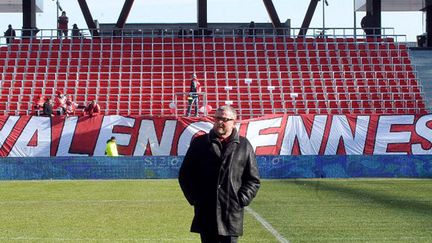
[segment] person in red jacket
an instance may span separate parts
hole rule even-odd
[[[84,109],[84,115],[89,115],[90,117],[100,114],[100,107],[96,102],[96,100],[92,100],[90,104]]]
[[[33,102],[33,106],[35,113],[35,115],[41,115],[43,111],[43,106],[45,102],[46,98],[40,94],[39,94],[34,98]]]
[[[67,40],[68,32],[68,18],[65,11],[63,11],[61,16],[58,17],[58,36],[61,40],[62,36],[63,34]]]
[[[72,97],[70,96],[68,96],[66,102],[66,116],[75,115],[75,111],[78,106],[78,104],[76,104],[76,103],[72,101]]]
[[[61,91],[57,91],[56,94],[54,101],[54,111],[56,111],[57,115],[64,115],[66,111],[66,97]]]

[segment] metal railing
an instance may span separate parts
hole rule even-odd
[[[194,28],[164,27],[163,25],[159,28],[144,29],[142,28],[126,28],[121,30],[105,29],[80,29],[80,36],[72,36],[72,29],[68,30],[68,39],[78,39],[107,38],[144,38],[148,37],[159,38],[215,38],[246,37],[259,38],[274,37],[297,38],[301,28],[252,28],[205,28],[207,29]],[[380,28],[381,35],[377,36],[370,35],[366,35],[362,28],[327,28],[323,34],[322,28],[309,28],[309,34],[300,37],[305,38],[353,38],[361,40],[368,38],[391,38],[398,42],[406,42],[406,35],[396,34],[393,28]],[[39,29],[41,30],[16,29],[16,35],[15,39],[61,39],[66,37],[59,36],[57,29]],[[0,44],[5,44],[8,37],[0,36]],[[100,37],[93,37],[92,34],[94,31],[98,31]],[[26,37],[22,34],[28,35],[29,32],[34,34]]]

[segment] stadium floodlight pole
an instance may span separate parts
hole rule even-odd
[[[327,0],[323,0],[322,2],[323,8],[323,17],[322,15],[323,19],[323,25],[321,34],[324,36],[325,34],[325,28],[326,30],[325,23],[325,6],[328,6],[328,4]]]
[[[56,30],[58,27],[58,23],[59,11],[60,3],[59,5],[59,0],[56,0],[56,16],[57,14],[55,22],[56,23],[55,26]]]
[[[322,29],[322,35],[324,35],[325,31],[325,0],[322,1],[322,6],[323,10],[322,15],[323,20],[322,21],[323,26]]]
[[[55,18],[56,27],[54,28],[58,28],[58,21],[57,23],[59,15],[59,11],[63,11],[63,10],[60,4],[59,0],[56,0],[56,20]]]

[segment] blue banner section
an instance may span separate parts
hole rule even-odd
[[[432,156],[428,155],[406,156],[383,155],[379,156],[336,156],[260,156],[258,162],[262,178],[274,179],[285,178],[345,178],[368,177],[398,177],[421,178],[432,178]]]
[[[145,156],[143,157],[51,157],[37,158],[33,157],[17,158],[0,158],[0,180],[67,179],[153,179],[176,178],[183,159],[181,156]],[[367,177],[398,177],[421,178],[432,178],[432,155],[416,156],[397,156],[388,155],[384,156],[257,156],[260,173],[262,178],[267,179],[300,178],[344,178]]]

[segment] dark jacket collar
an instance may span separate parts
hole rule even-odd
[[[239,136],[236,128],[235,127],[232,131],[232,134],[230,136],[226,141],[227,144],[232,142],[236,143],[240,143]],[[216,142],[220,143],[220,141],[218,137],[212,128],[209,133],[209,138],[210,142]]]
[[[209,136],[208,136],[210,144],[211,144],[211,148],[210,150],[216,155],[221,158],[225,158],[228,154],[231,154],[234,150],[237,144],[241,143],[240,142],[239,136],[237,130],[234,128],[232,133],[228,139],[226,141],[224,147],[215,132],[214,133],[213,129],[209,132]]]

